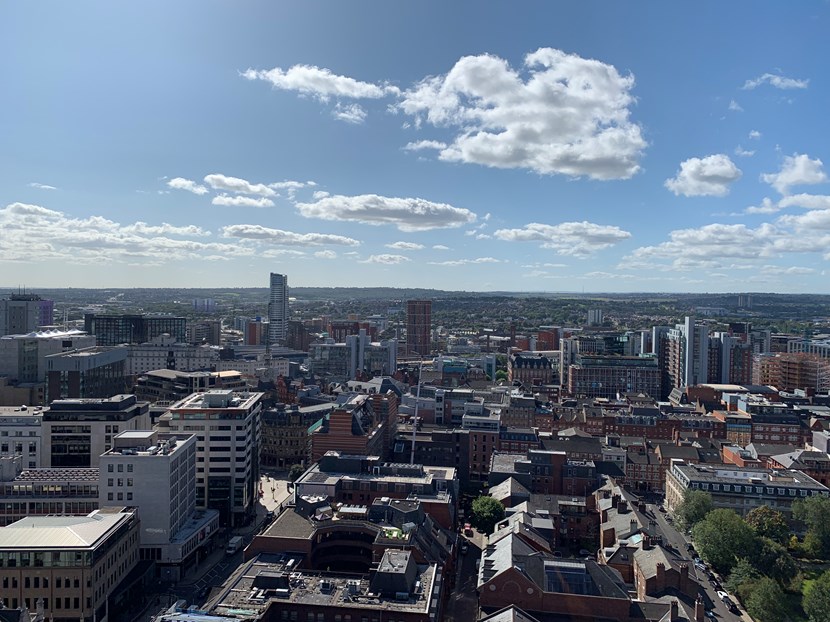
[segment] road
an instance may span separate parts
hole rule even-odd
[[[468,550],[466,554],[459,554],[455,580],[455,586],[449,596],[443,619],[448,622],[466,622],[478,619],[477,573],[478,568],[476,562],[481,559],[481,554],[487,540],[484,535],[474,531],[474,535],[467,538]],[[459,538],[466,538],[462,534]]]
[[[741,609],[735,597],[730,594],[730,599],[737,605],[741,614],[735,615],[728,610],[716,593],[718,588],[726,592],[725,587],[715,588],[710,582],[709,577],[699,569],[695,567],[707,611],[712,610],[718,619],[730,622],[741,620],[745,622],[752,622],[751,618]],[[692,541],[683,534],[670,522],[665,513],[660,512],[657,505],[647,504],[647,515],[654,518],[664,536],[664,543],[666,547],[671,549],[681,557],[689,561],[690,566],[694,567],[692,556],[686,548]],[[722,579],[713,573],[718,583],[722,583]]]

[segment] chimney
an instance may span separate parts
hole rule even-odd
[[[628,510],[628,504],[626,500],[620,499],[617,505],[617,510],[619,514],[626,513]]]
[[[677,620],[679,616],[678,613],[678,602],[676,599],[672,599],[671,604],[671,610],[670,608],[671,613],[670,618],[672,621]]]
[[[620,500],[620,496],[619,494],[615,494],[611,496],[612,502],[612,507],[617,508]]]
[[[661,562],[656,563],[656,580],[655,591],[658,592],[665,590],[665,565]]]
[[[699,594],[696,599],[695,604],[695,622],[704,622],[705,618],[705,608],[703,599],[701,595]]]
[[[637,532],[638,528],[638,523],[636,519],[634,518],[633,517],[630,521],[630,533],[634,533]]]

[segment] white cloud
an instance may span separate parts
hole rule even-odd
[[[194,181],[179,177],[171,179],[167,182],[167,186],[174,189],[184,190],[199,195],[205,195],[209,190],[204,186],[198,184]]]
[[[731,111],[739,112],[743,112],[744,109],[733,99],[731,99],[728,108]]]
[[[790,186],[819,184],[827,181],[827,176],[822,169],[824,163],[819,159],[811,160],[807,154],[795,154],[791,156],[785,156],[781,170],[777,173],[762,174],[761,179],[770,185],[783,195],[789,194]]]
[[[409,258],[401,255],[387,254],[380,254],[376,255],[372,255],[361,263],[372,263],[390,265],[395,265],[410,261]]]
[[[332,116],[337,119],[352,124],[362,124],[365,120],[367,116],[367,111],[357,104],[348,104],[342,105],[338,102],[332,112]]]
[[[313,196],[313,199],[317,200],[330,196],[330,193],[326,191],[315,191],[312,196]]]
[[[425,249],[424,245],[411,242],[399,241],[394,243],[386,244],[385,246],[392,249],[405,251],[420,250]]]
[[[332,73],[329,69],[306,65],[294,65],[286,70],[276,67],[270,70],[260,70],[248,69],[240,75],[249,80],[263,80],[268,82],[276,88],[312,96],[324,101],[331,97],[349,99],[375,99],[400,93],[396,87],[388,85],[382,85],[359,81],[353,78]]]
[[[445,149],[447,147],[446,143],[434,140],[419,140],[421,141],[410,142],[405,145],[404,150],[411,151],[416,151],[428,149],[441,150]]]
[[[830,196],[826,195],[815,195],[802,193],[783,197],[779,202],[780,208],[793,207],[798,207],[817,210],[826,209],[830,209]]]
[[[450,250],[450,248],[444,245],[434,245],[433,244],[432,249],[436,250],[447,251],[445,250]]]
[[[760,131],[755,130],[751,130],[747,136],[751,139],[756,140],[760,139],[762,135]]]
[[[268,184],[268,188],[269,187],[276,190],[287,190],[289,191],[301,189],[309,185],[317,185],[312,182],[303,182],[291,180],[286,180],[281,182],[276,182]]]
[[[276,196],[276,192],[266,184],[258,183],[254,184],[244,179],[217,174],[210,174],[204,177],[204,182],[216,190],[245,194],[258,195],[268,197]]]
[[[263,197],[258,198],[243,196],[234,196],[222,194],[213,198],[211,202],[213,205],[233,207],[254,207],[261,208],[274,206],[274,202],[270,199]]]
[[[467,209],[454,207],[447,204],[431,202],[420,198],[398,198],[375,195],[362,195],[352,196],[335,195],[322,198],[312,203],[297,203],[297,208],[303,217],[343,221],[352,221],[375,225],[390,224],[405,232],[422,231],[441,228],[453,228],[474,222],[477,216]]]
[[[816,272],[816,269],[797,266],[785,267],[770,265],[765,265],[760,269],[764,274],[771,275],[801,275],[812,274]]]
[[[549,225],[537,223],[531,223],[520,229],[504,229],[495,231],[494,236],[499,239],[507,241],[537,241],[542,242],[542,247],[556,250],[559,255],[585,256],[613,246],[631,237],[631,233],[614,226],[600,225],[585,221],[581,222],[566,222],[555,225]]]
[[[264,227],[260,225],[246,224],[224,226],[223,231],[223,237],[227,237],[265,241],[276,245],[315,246],[331,244],[350,246],[359,246],[360,242],[354,239],[339,235],[315,233],[302,234]]]
[[[446,75],[426,78],[404,93],[397,109],[416,118],[416,126],[424,123],[457,130],[453,140],[438,155],[444,161],[472,163],[499,168],[526,168],[541,174],[559,174],[604,179],[629,178],[638,172],[640,155],[646,146],[640,126],[629,119],[634,79],[631,75],[622,76],[614,66],[550,48],[542,48],[524,57],[524,76],[502,59],[491,55],[468,56],[460,59]]]
[[[91,216],[84,218],[70,217],[63,213],[40,206],[13,202],[0,210],[0,229],[7,234],[0,237],[0,261],[58,261],[68,264],[97,265],[110,265],[114,263],[160,265],[170,261],[195,258],[208,260],[216,256],[246,256],[250,254],[249,249],[234,245],[179,238],[206,237],[209,232],[194,225],[179,226],[166,223],[155,225],[140,222],[124,225],[100,216]]]
[[[791,227],[797,232],[808,237],[813,237],[813,234],[819,234],[823,231],[830,231],[830,209],[819,209],[817,210],[812,210],[800,215],[783,215],[777,220],[778,224]]]
[[[480,258],[470,259],[450,260],[438,262],[428,262],[432,265],[447,266],[454,266],[471,265],[484,264],[503,263],[503,261],[492,257],[478,257]]]
[[[664,185],[676,195],[693,196],[726,196],[729,192],[729,185],[740,178],[742,173],[726,154],[715,154],[701,158],[691,158],[681,162],[680,169],[675,177],[666,180]]]
[[[43,190],[55,190],[58,188],[57,187],[37,182],[32,182],[27,185],[30,187]]]
[[[747,150],[742,148],[739,144],[735,149],[735,155],[742,157],[749,157],[753,156],[756,152],[755,150]]]
[[[755,88],[762,85],[767,84],[776,88],[784,90],[791,89],[806,89],[809,84],[809,79],[798,79],[790,78],[780,75],[768,73],[764,74],[754,79],[747,80],[742,88],[746,90]]]
[[[323,259],[337,259],[337,253],[333,251],[329,250],[321,250],[323,251],[318,251],[314,253],[315,257]]]
[[[762,201],[761,205],[747,207],[745,211],[746,214],[768,214],[775,213],[781,210],[783,208],[780,204],[773,201],[766,196]]]

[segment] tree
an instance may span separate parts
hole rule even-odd
[[[783,545],[768,538],[758,538],[751,561],[754,567],[761,573],[777,581],[782,586],[789,584],[798,572],[798,568],[792,557]]]
[[[793,517],[804,523],[807,528],[803,546],[806,553],[815,557],[825,559],[830,557],[830,498],[822,496],[814,496],[797,500],[792,504]]]
[[[288,474],[288,478],[291,483],[295,482],[305,471],[305,467],[300,464],[295,464],[290,467],[290,469]]]
[[[707,492],[700,490],[686,489],[683,499],[674,512],[675,517],[679,525],[683,530],[690,529],[696,524],[704,519],[707,514],[714,509],[711,495]]]
[[[802,607],[809,618],[810,622],[830,622],[830,569],[818,577],[807,590],[802,601]]]
[[[788,618],[784,592],[778,583],[770,578],[764,577],[757,582],[746,602],[747,612],[756,620],[760,622],[782,622]]]
[[[473,524],[481,531],[488,534],[492,532],[496,523],[502,520],[505,515],[505,509],[501,502],[489,496],[479,496],[472,502],[472,516]]]
[[[759,506],[748,513],[745,520],[758,536],[768,538],[780,544],[786,544],[790,535],[790,530],[785,518],[782,513],[767,506]]]
[[[739,560],[729,575],[725,585],[729,592],[737,595],[742,603],[746,602],[755,584],[762,576],[750,562],[748,559],[744,558]]]
[[[507,381],[508,379],[508,374],[505,370],[501,370],[501,369],[496,371],[496,380],[499,381]]]
[[[694,540],[701,556],[712,565],[723,575],[728,574],[736,565],[740,557],[751,556],[755,546],[755,537],[752,530],[734,511],[725,509],[716,509],[708,513],[705,518],[694,526],[692,531]]]

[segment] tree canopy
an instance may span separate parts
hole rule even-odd
[[[813,496],[805,499],[796,500],[792,506],[793,516],[798,520],[804,523],[807,529],[804,541],[804,548],[805,552],[815,557],[825,559],[830,558],[830,497],[818,496]]]
[[[474,525],[481,531],[488,534],[492,532],[496,523],[502,520],[505,515],[505,509],[501,502],[489,496],[479,496],[472,502],[472,520]]]
[[[747,612],[756,620],[760,622],[782,622],[788,618],[788,612],[783,590],[777,582],[765,576],[756,583],[746,602]]]
[[[818,577],[807,590],[802,601],[802,606],[810,621],[811,622],[830,622],[830,569]]]
[[[290,467],[288,475],[289,481],[293,483],[305,472],[305,468],[300,464],[295,464]]]
[[[721,574],[728,574],[737,563],[741,557],[751,557],[755,547],[755,536],[752,530],[741,517],[731,510],[723,509],[716,509],[708,513],[704,519],[696,524],[692,529],[693,537],[700,555],[713,566]]]
[[[683,500],[674,512],[675,517],[679,525],[683,529],[690,529],[696,524],[703,520],[708,513],[713,510],[713,504],[711,495],[707,492],[701,490],[687,489],[684,494]]]
[[[780,544],[786,544],[790,535],[790,530],[785,518],[782,513],[767,506],[759,506],[748,513],[745,519],[747,523],[759,537],[763,537],[768,538]]]

